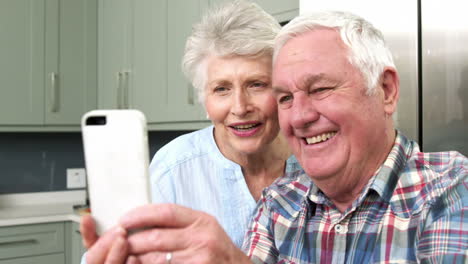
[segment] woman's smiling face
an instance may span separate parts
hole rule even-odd
[[[271,56],[254,57],[232,56],[222,57],[212,56],[207,59],[207,78],[205,90],[205,107],[209,117],[215,126],[215,139],[222,153],[229,158],[230,154],[252,154],[257,152],[273,141],[277,137],[279,130],[276,102],[272,92],[271,83]]]

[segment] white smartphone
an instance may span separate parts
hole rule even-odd
[[[144,114],[137,110],[94,110],[87,113],[82,117],[81,124],[88,184],[88,193],[92,215],[96,223],[97,234],[101,234],[118,223],[118,219],[125,213],[134,207],[150,203],[149,166],[149,155],[146,122]]]

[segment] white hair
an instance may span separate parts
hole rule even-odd
[[[273,60],[275,60],[280,49],[284,46],[286,42],[294,37],[315,29],[325,28],[329,28],[337,30],[343,42],[349,47],[350,51],[348,58],[350,63],[359,69],[367,83],[367,95],[373,94],[380,77],[385,67],[390,67],[395,68],[391,52],[386,45],[383,34],[370,23],[364,19],[351,13],[336,11],[324,11],[307,14],[297,17],[291,21],[280,30],[275,40],[275,46]]]
[[[211,56],[229,56],[234,55],[250,57],[263,56],[272,56],[274,45],[274,39],[280,28],[279,23],[270,15],[257,5],[248,1],[242,0],[228,2],[221,6],[213,8],[207,11],[200,22],[193,27],[192,34],[187,38],[184,55],[182,61],[182,69],[185,75],[190,81],[197,92],[199,102],[203,104],[207,73],[207,66],[206,59]]]

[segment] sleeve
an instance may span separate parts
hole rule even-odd
[[[165,155],[159,151],[154,155],[154,156],[151,162],[149,170],[150,176],[151,194],[153,203],[176,203],[175,194],[175,189],[174,178],[172,174],[172,171],[168,165],[167,167],[167,162],[165,159]]]
[[[455,186],[444,191],[442,194],[431,207],[427,214],[417,247],[417,256],[421,263],[468,263],[468,175],[465,171],[461,181]]]
[[[242,248],[246,255],[250,258],[253,263],[277,263],[278,256],[278,252],[275,246],[273,233],[271,229],[273,219],[269,216],[272,215],[267,204],[267,200],[264,193],[261,198],[253,215],[253,217],[248,227],[244,238],[244,242]]]

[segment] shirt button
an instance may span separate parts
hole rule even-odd
[[[346,227],[343,226],[339,224],[336,224],[334,228],[337,233],[341,234],[345,234],[347,232]]]

